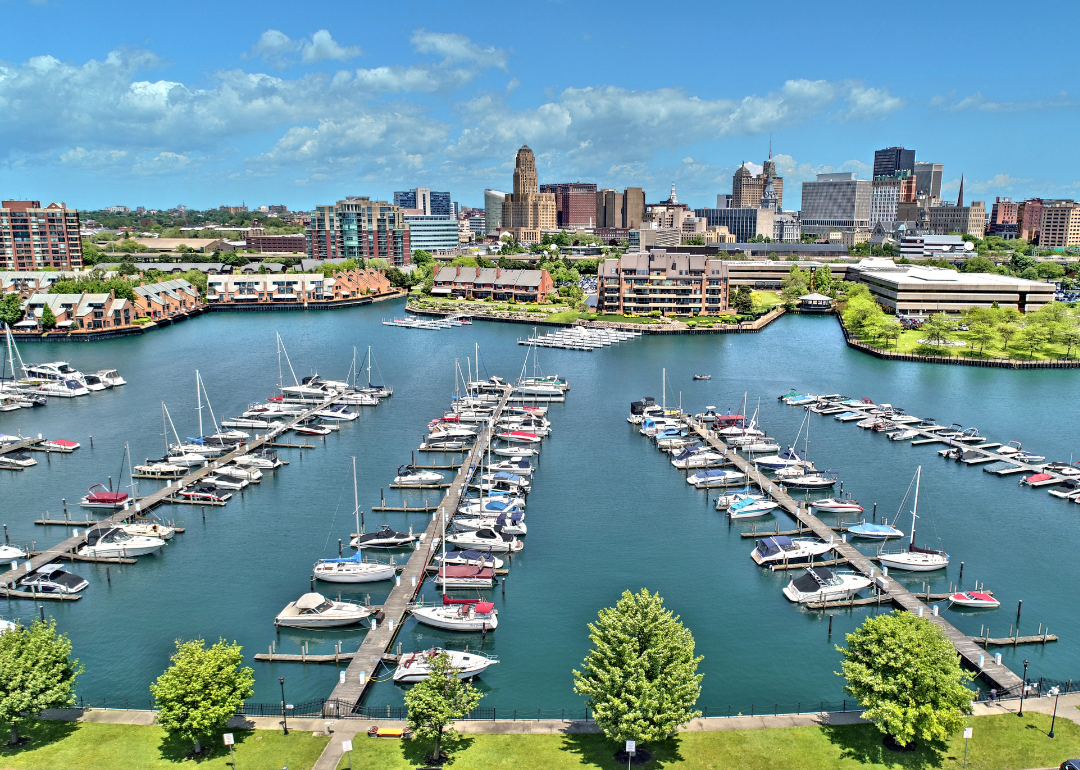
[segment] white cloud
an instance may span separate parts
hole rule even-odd
[[[310,41],[304,41],[302,48],[302,61],[309,63],[327,60],[345,61],[361,54],[361,48],[354,46],[343,46],[334,41],[328,30],[323,29],[314,33]]]
[[[980,91],[958,99],[955,91],[932,97],[928,104],[933,108],[949,112],[975,111],[992,112],[1012,112],[1019,111],[1075,108],[1080,106],[1080,101],[1073,97],[1063,90],[1052,97],[1018,102],[1006,102],[987,99]]]
[[[1032,185],[1036,181],[1031,178],[1020,178],[1014,177],[1006,173],[999,173],[987,180],[981,180],[977,181],[969,180],[965,180],[965,187],[973,190],[977,192],[986,192],[991,190],[1006,191],[1020,187],[1026,188]]]
[[[904,107],[906,102],[901,98],[893,96],[887,89],[852,86],[846,97],[849,107],[841,111],[840,116],[842,120],[867,120],[880,118]]]
[[[497,68],[506,70],[508,62],[506,51],[492,47],[482,48],[464,35],[453,33],[437,33],[420,29],[415,31],[410,40],[414,49],[421,53],[435,53],[442,57],[444,61],[451,63],[466,62],[485,68]]]
[[[295,63],[293,56],[298,53],[303,63],[314,63],[326,60],[344,61],[361,55],[361,48],[354,46],[343,46],[336,42],[328,30],[322,29],[314,33],[310,38],[292,39],[279,30],[269,29],[264,32],[246,56],[261,58],[265,61],[279,67]]]

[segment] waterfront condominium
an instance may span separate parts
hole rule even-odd
[[[665,249],[653,249],[649,252],[629,253],[619,258],[605,259],[600,267],[597,304],[598,311],[604,313],[644,315],[656,310],[665,315],[695,315],[717,313],[728,309],[727,276],[727,264],[719,259],[708,259],[705,255],[668,253]]]
[[[311,213],[311,221],[306,231],[306,250],[309,259],[385,259],[390,266],[399,267],[410,264],[410,236],[409,227],[401,208],[385,201],[374,201],[366,196],[350,196],[334,204],[317,206]]]
[[[0,204],[0,270],[37,271],[44,269],[79,270],[82,266],[79,212],[62,204],[52,203],[44,209],[39,201],[3,200]]]
[[[597,184],[576,182],[572,183],[544,184],[539,186],[540,193],[550,193],[555,195],[556,223],[560,229],[575,229],[595,226]]]

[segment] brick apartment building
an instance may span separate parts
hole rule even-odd
[[[207,300],[212,307],[251,305],[260,306],[294,307],[317,303],[323,307],[332,306],[336,303],[355,304],[356,300],[395,292],[384,274],[376,269],[338,271],[331,277],[307,274],[256,275],[229,275],[213,276],[208,279]]]
[[[305,250],[309,259],[385,259],[390,266],[401,267],[410,264],[410,230],[402,209],[385,201],[374,201],[365,196],[350,196],[331,205],[320,205],[312,212],[305,236]]]
[[[434,277],[432,293],[437,296],[468,297],[501,301],[513,300],[517,302],[543,302],[554,290],[554,283],[547,270],[516,270],[496,268],[466,267],[442,267]]]
[[[52,203],[47,207],[42,207],[40,201],[0,200],[0,270],[37,271],[47,267],[62,270],[77,270],[82,268],[82,255],[79,214],[77,210],[68,208],[63,204]]]
[[[136,297],[134,301],[115,296],[115,292],[105,293],[56,294],[36,291],[23,302],[24,318],[13,326],[16,332],[42,332],[41,319],[46,304],[58,320],[54,332],[78,333],[111,330],[132,329],[142,325],[136,320],[148,318],[156,322],[176,320],[202,310],[205,304],[194,286],[182,278],[135,287]]]
[[[247,249],[254,249],[264,253],[304,253],[306,249],[306,239],[304,234],[292,234],[288,235],[248,235],[245,240]]]
[[[651,251],[628,254],[618,258],[604,260],[599,271],[597,308],[599,312],[619,314],[646,314],[656,309],[665,315],[675,314],[682,315],[716,314],[728,310],[728,271],[726,262],[701,255],[668,253],[665,249],[652,249]]]
[[[556,225],[562,229],[572,229],[580,227],[593,227],[596,223],[596,203],[597,185],[593,183],[575,183],[543,184],[539,186],[539,193],[552,193],[555,197]]]

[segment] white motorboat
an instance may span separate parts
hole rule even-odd
[[[492,588],[495,584],[494,568],[485,566],[459,565],[444,565],[438,568],[435,583],[444,589],[483,589]]]
[[[76,574],[64,571],[59,564],[51,563],[43,566],[18,580],[18,585],[28,591],[52,594],[72,594],[80,592],[89,585],[87,580]]]
[[[914,439],[921,435],[918,430],[910,429],[903,429],[886,434],[891,441],[904,441]]]
[[[918,547],[914,544],[921,473],[921,465],[916,471],[915,484],[915,494],[912,515],[912,528],[907,552],[893,553],[879,552],[876,558],[882,566],[905,571],[920,572],[927,572],[942,569],[948,566],[950,557],[946,552]]]
[[[456,600],[444,597],[443,604],[429,607],[415,606],[410,610],[419,623],[444,630],[471,632],[484,632],[496,630],[498,623],[498,613],[493,603],[475,600]]]
[[[515,430],[503,430],[496,433],[496,437],[509,443],[518,444],[532,444],[541,442],[541,437],[534,433],[530,432]]]
[[[93,392],[99,392],[111,388],[111,385],[105,382],[99,375],[88,373],[84,375],[83,383],[87,389]]]
[[[514,553],[523,549],[524,543],[518,540],[515,536],[505,533],[494,527],[485,527],[474,531],[459,532],[449,535],[445,539],[446,543],[462,549],[474,549],[497,553]]]
[[[327,409],[316,412],[315,415],[324,420],[347,421],[357,420],[359,414],[349,410],[346,404],[336,404]]]
[[[417,469],[410,465],[398,467],[398,474],[393,481],[394,485],[407,486],[431,486],[444,484],[445,480],[442,474],[433,471],[421,470]]]
[[[706,469],[698,472],[688,477],[686,482],[700,489],[741,485],[745,480],[745,474],[735,471],[720,469]]]
[[[526,477],[504,471],[500,471],[492,473],[484,473],[479,476],[478,482],[472,485],[483,490],[492,491],[504,491],[509,493],[528,492],[531,486],[531,481]]]
[[[532,476],[535,470],[528,459],[519,456],[515,456],[511,459],[485,465],[484,469],[491,472],[504,472],[513,474],[519,476]]]
[[[0,563],[6,563],[17,559],[26,558],[27,556],[26,552],[19,548],[8,545],[0,545]]]
[[[779,504],[773,500],[756,495],[737,496],[736,500],[729,505],[727,509],[729,518],[733,519],[752,518],[763,516],[778,508]]]
[[[824,555],[833,549],[833,545],[816,538],[792,538],[782,535],[775,535],[759,539],[750,554],[755,563],[764,566],[775,564],[796,564],[810,562],[815,558]]]
[[[824,567],[808,567],[803,575],[793,579],[782,591],[791,602],[804,603],[848,600],[861,590],[871,585],[872,581],[863,575],[849,571],[838,571],[834,573]]]
[[[412,532],[412,526],[407,534],[392,530],[388,525],[384,525],[374,533],[364,533],[361,526],[361,534],[350,539],[350,546],[357,549],[370,548],[399,548],[407,546],[418,538]]]
[[[155,476],[181,477],[185,475],[189,472],[188,468],[170,463],[166,461],[160,461],[135,466],[135,471],[140,474]]]
[[[95,374],[109,387],[121,386],[126,384],[126,380],[123,379],[115,369],[104,369],[99,371]]]
[[[194,486],[180,489],[177,494],[181,497],[194,503],[223,503],[232,497],[231,493],[222,491],[216,484],[202,480]]]
[[[774,456],[757,457],[754,462],[761,468],[767,470],[777,470],[802,465],[806,461],[792,448],[790,448]]]
[[[819,473],[805,474],[797,476],[784,478],[783,483],[787,489],[813,490],[826,489],[832,488],[838,480],[837,475],[833,472],[827,472],[825,473]]]
[[[45,380],[60,381],[73,380],[83,384],[85,380],[83,373],[75,369],[67,362],[58,361],[49,363],[37,364],[24,364],[22,368],[24,378],[28,380]]]
[[[127,523],[118,524],[117,527],[126,533],[133,536],[140,536],[165,540],[171,539],[175,534],[175,529],[156,520],[151,520],[138,520]]]
[[[525,499],[514,495],[500,495],[490,496],[486,495],[481,498],[464,498],[459,504],[457,512],[465,516],[482,516],[486,515],[495,516],[505,513],[523,510],[525,505]]]
[[[393,675],[393,681],[404,684],[420,682],[429,676],[431,662],[440,655],[447,655],[458,679],[471,679],[499,662],[496,658],[467,651],[463,652],[432,647],[431,649],[402,656]]]
[[[202,477],[203,482],[214,485],[223,489],[237,490],[241,490],[250,484],[250,480],[243,476],[238,475],[234,476],[222,471],[212,475]]]
[[[203,455],[191,452],[183,453],[170,453],[164,460],[167,464],[189,467],[196,467],[201,466],[207,462],[207,458]]]
[[[861,513],[864,509],[857,501],[849,498],[843,498],[839,499],[831,497],[813,501],[810,506],[816,510],[833,513]]]
[[[489,566],[500,570],[503,566],[503,561],[488,553],[475,550],[456,550],[443,554],[439,554],[434,557],[435,561],[441,564],[449,565],[454,564],[458,565]]]
[[[228,420],[221,421],[221,426],[229,428],[249,428],[270,431],[284,427],[285,423],[280,421],[267,418],[253,417],[238,417]]]
[[[236,465],[247,468],[266,469],[275,469],[283,464],[275,449],[263,449],[257,454],[249,454],[236,457],[233,461]]]
[[[66,380],[52,381],[45,381],[38,389],[38,391],[52,397],[71,398],[88,395],[91,392],[82,381],[71,379]]]
[[[717,452],[709,450],[695,452],[687,449],[671,460],[671,464],[676,468],[680,469],[697,468],[710,468],[722,465],[726,462],[726,458]]]
[[[88,494],[80,500],[80,505],[84,507],[97,508],[106,508],[115,510],[123,508],[125,504],[129,502],[129,497],[127,493],[118,491],[114,492],[106,488],[105,485],[98,483],[88,489]]]
[[[94,558],[121,558],[141,556],[156,553],[166,544],[164,539],[139,535],[130,535],[117,527],[95,527],[87,531],[85,545],[77,550],[79,555]]]
[[[517,510],[510,513],[502,513],[495,517],[471,517],[455,519],[454,525],[460,531],[480,530],[486,528],[495,529],[509,535],[527,535],[527,526],[524,522],[524,511]]]
[[[505,457],[520,458],[525,458],[538,456],[540,451],[538,447],[526,447],[518,445],[505,446],[495,447],[491,449],[492,454]]]
[[[743,499],[750,498],[758,500],[763,500],[767,498],[764,494],[748,493],[749,486],[747,484],[746,491],[722,495],[716,499],[715,508],[718,511],[726,510],[730,505]]]
[[[316,592],[312,592],[303,595],[297,600],[289,603],[275,618],[275,625],[296,628],[321,628],[347,626],[358,623],[372,614],[371,610],[358,604],[333,601]]]
[[[398,573],[392,559],[390,563],[364,561],[361,553],[357,553],[351,557],[319,560],[314,566],[313,573],[315,578],[326,582],[343,583],[365,583],[393,579]]]

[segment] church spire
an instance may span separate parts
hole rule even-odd
[[[678,204],[676,193],[675,185],[674,181],[671,186],[671,190],[669,200],[668,202],[671,204]]]
[[[957,202],[957,207],[963,207],[963,193],[964,179],[962,173],[959,190]]]

